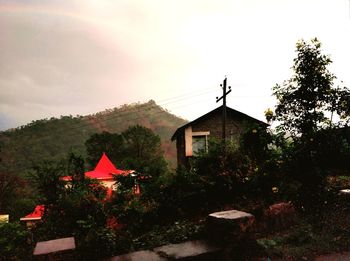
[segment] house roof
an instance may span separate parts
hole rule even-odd
[[[107,156],[104,152],[101,158],[93,171],[91,171],[85,172],[85,176],[89,178],[101,180],[113,180],[113,175],[121,175],[125,176],[135,171],[131,170],[123,170],[117,169]],[[70,181],[72,179],[71,176],[66,176],[62,178],[62,179],[66,181]]]
[[[95,179],[113,179],[113,175],[127,175],[131,173],[131,171],[129,170],[123,170],[117,169],[114,165],[109,159],[105,153],[104,152],[101,158],[93,171],[86,172],[84,176]]]
[[[221,106],[209,112],[190,122],[178,128],[175,132],[171,138],[171,141],[174,141],[179,134],[185,129],[189,126],[190,126],[204,119],[213,114],[223,110],[223,105],[221,105]],[[227,111],[228,115],[230,113],[235,115],[240,118],[244,118],[247,120],[253,121],[260,125],[266,126],[267,128],[268,124],[264,122],[254,118],[248,115],[236,110],[226,106]]]
[[[45,206],[43,205],[37,205],[32,213],[31,213],[20,219],[22,221],[36,220],[40,220],[41,219],[43,215],[45,210]]]

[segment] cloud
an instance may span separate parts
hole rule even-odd
[[[331,53],[334,61],[335,74],[347,84],[350,80],[346,71],[349,67],[350,53],[348,49],[350,42],[349,32],[350,26],[346,1],[308,1],[296,0],[284,1],[272,0],[260,1],[256,0],[238,1],[223,0],[149,1],[127,0],[114,1],[106,0],[20,0],[10,1],[0,0],[0,110],[4,116],[0,122],[0,130],[42,118],[67,114],[86,114],[132,102],[154,100],[162,100],[192,92],[199,93],[213,87],[214,93],[166,104],[173,112],[190,120],[217,106],[215,96],[221,95],[219,85],[226,74],[233,90],[228,99],[229,106],[262,119],[263,111],[268,107],[274,107],[269,96],[273,85],[287,79],[290,75],[295,43],[300,38],[319,37],[325,48],[325,53]]]
[[[113,100],[111,93],[115,94],[115,89],[119,89],[118,93],[125,94],[121,87],[126,82],[131,71],[136,70],[124,46],[115,43],[109,44],[107,37],[86,24],[70,19],[43,14],[27,13],[29,14],[13,14],[0,16],[0,33],[2,37],[0,43],[0,88],[1,92],[0,99],[2,112],[7,114],[11,118],[17,118],[15,107],[20,107],[25,104],[28,106],[33,105],[32,112],[33,117],[49,117],[52,110],[36,111],[34,104],[46,107],[62,107],[74,104],[82,107],[95,106],[106,100]],[[54,115],[60,115],[59,110]]]

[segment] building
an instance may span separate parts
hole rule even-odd
[[[45,210],[45,206],[43,205],[37,205],[32,213],[29,214],[24,217],[20,218],[20,222],[21,221],[25,222],[26,226],[29,228],[33,227],[37,222],[40,222],[43,216]]]
[[[108,189],[107,194],[107,198],[111,195],[113,190],[116,190],[116,188],[114,176],[122,175],[123,176],[132,175],[136,172],[133,170],[123,170],[117,169],[104,152],[101,158],[97,164],[94,170],[92,171],[85,172],[85,177],[87,178],[94,179],[98,180],[101,184],[102,185]],[[140,194],[140,189],[138,185],[135,184],[135,186],[134,190],[136,194]],[[66,176],[61,179],[68,182],[72,180],[72,176]]]
[[[208,149],[208,139],[216,139],[218,140],[222,138],[222,127],[223,105],[206,114],[182,126],[176,130],[171,139],[172,141],[176,140],[177,156],[177,165],[181,166],[189,167],[189,158],[193,157],[200,151]],[[226,107],[226,139],[233,141],[239,142],[239,138],[246,128],[255,124],[266,127],[269,125],[265,123],[238,111],[228,107]]]

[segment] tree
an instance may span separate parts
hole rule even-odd
[[[65,167],[64,162],[44,161],[43,162],[33,167],[29,174],[29,177],[33,183],[36,187],[38,192],[43,198],[42,203],[48,206],[56,203],[59,199],[61,194],[64,189],[64,181],[59,178],[65,175]]]
[[[309,43],[302,40],[297,43],[296,48],[297,56],[294,60],[294,64],[292,68],[295,74],[281,85],[277,84],[273,89],[273,93],[277,99],[277,104],[273,119],[279,122],[278,130],[290,133],[294,137],[308,137],[321,128],[329,126],[333,112],[336,112],[344,117],[344,96],[349,97],[349,92],[344,88],[334,88],[334,81],[336,78],[327,68],[332,62],[328,55],[321,54],[321,43],[315,38]]]
[[[277,128],[281,137],[288,133],[293,138],[286,141],[281,158],[283,172],[287,174],[301,184],[299,193],[302,204],[308,204],[310,207],[317,206],[315,203],[322,201],[323,192],[325,177],[327,174],[327,169],[323,168],[322,162],[328,154],[330,144],[338,144],[337,151],[343,150],[348,153],[347,143],[331,141],[329,140],[336,138],[338,130],[332,125],[333,116],[336,112],[340,118],[337,125],[346,125],[349,114],[348,105],[350,100],[349,90],[343,87],[334,87],[334,82],[336,78],[327,68],[332,62],[329,56],[321,53],[321,43],[315,38],[308,43],[302,40],[297,43],[296,48],[297,55],[293,64],[294,75],[288,80],[281,85],[276,85],[273,89],[273,93],[277,99],[277,105],[275,109],[275,114],[271,116],[271,111],[266,112],[267,119],[271,119],[275,120],[280,124]]]
[[[145,174],[149,174],[153,176],[158,176],[166,171],[166,162],[163,156],[163,152],[161,149],[161,141],[159,136],[155,134],[152,130],[145,127],[139,125],[135,125],[130,127],[120,135],[124,136],[125,146],[126,163],[128,167],[136,170],[140,172]]]
[[[101,133],[96,133],[91,136],[85,143],[87,154],[88,155],[87,160],[91,167],[95,167],[101,156],[104,151],[113,162],[120,162],[120,161],[124,154],[124,143],[123,138],[120,134],[114,133],[110,133],[105,131]]]
[[[70,152],[68,158],[67,171],[68,173],[67,174],[72,177],[73,185],[77,185],[85,180],[85,173],[84,160],[81,156],[77,155],[76,155],[72,152]]]
[[[161,148],[161,141],[159,136],[155,134],[152,130],[140,125],[134,125],[136,126],[131,126],[121,134],[105,132],[93,134],[85,143],[88,155],[87,158],[91,166],[95,166],[104,151],[113,163],[117,164],[117,168],[131,169],[143,174],[144,175],[150,175],[156,178],[167,170],[167,164],[164,158],[162,149]]]
[[[14,200],[16,197],[16,193],[15,193],[18,188],[24,188],[24,183],[22,179],[13,174],[9,174],[0,172],[0,213],[6,213],[8,210],[9,205],[14,202]]]
[[[136,158],[157,157],[162,154],[160,147],[160,137],[152,132],[153,131],[145,127],[138,125],[129,127],[126,131],[125,130],[122,134],[126,142],[126,150]]]

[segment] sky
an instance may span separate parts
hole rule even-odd
[[[222,95],[221,83],[226,76],[233,91],[227,96],[227,106],[264,121],[264,110],[274,107],[275,103],[271,90],[274,85],[290,78],[296,43],[299,39],[309,40],[316,37],[321,41],[323,54],[329,54],[333,62],[330,69],[345,86],[350,86],[350,0],[143,0],[0,0],[0,130],[17,127],[35,120],[63,115],[85,115],[135,102],[146,102],[151,99],[174,114],[188,120],[193,120],[217,107],[216,97]]]

